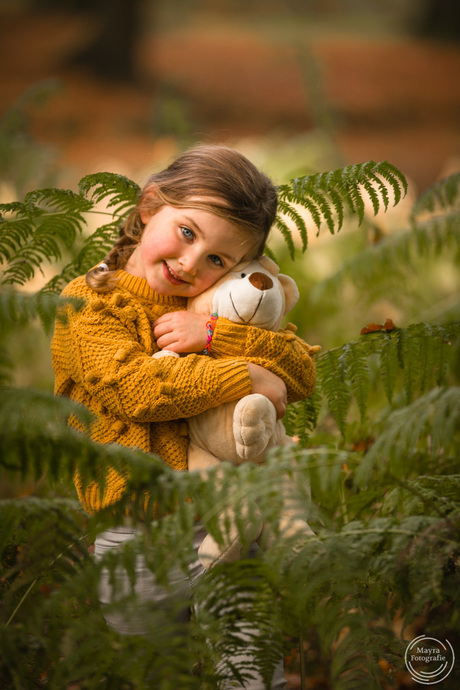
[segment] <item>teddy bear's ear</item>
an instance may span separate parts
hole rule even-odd
[[[295,282],[291,277],[284,274],[279,273],[277,277],[281,284],[284,290],[285,298],[285,308],[284,312],[285,314],[291,310],[297,303],[300,295],[297,286]]]
[[[273,276],[278,276],[280,270],[276,263],[271,259],[267,256],[263,255],[257,259],[261,266],[271,273]]]

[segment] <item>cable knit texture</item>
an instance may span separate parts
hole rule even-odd
[[[212,343],[211,357],[191,354],[185,357],[152,359],[151,355],[158,350],[152,331],[153,322],[166,312],[186,309],[186,299],[159,295],[152,290],[146,281],[119,270],[117,285],[109,293],[97,293],[86,285],[84,276],[75,279],[63,290],[63,297],[81,298],[85,305],[78,311],[69,304],[64,307],[65,314],[57,319],[52,344],[52,358],[55,375],[55,394],[67,396],[89,408],[96,416],[91,428],[91,439],[100,444],[116,443],[160,456],[173,469],[186,470],[188,438],[185,419],[212,407],[239,399],[251,392],[251,382],[246,362],[251,361],[266,367],[281,377],[287,385],[289,401],[299,400],[312,394],[315,376],[312,349],[291,332],[272,333],[255,328],[238,325],[224,319],[217,320]],[[77,473],[75,481],[81,504],[91,514],[114,503],[122,496],[126,485],[126,477],[111,469],[105,479],[105,488],[102,498],[97,477],[84,488]],[[77,420],[69,419],[71,424],[82,431]]]

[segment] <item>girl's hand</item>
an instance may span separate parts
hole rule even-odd
[[[153,327],[153,333],[159,349],[167,349],[179,353],[194,353],[201,352],[205,347],[207,343],[207,335],[206,324],[209,318],[208,316],[185,311],[179,311],[165,313],[155,321]]]
[[[248,363],[249,372],[252,384],[252,393],[259,393],[264,395],[269,398],[274,405],[277,413],[278,420],[286,413],[287,399],[287,391],[285,383],[279,377],[263,367],[252,363]]]

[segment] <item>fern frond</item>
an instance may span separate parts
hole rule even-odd
[[[410,219],[413,223],[418,216],[425,212],[429,212],[433,213],[436,209],[446,210],[455,204],[459,196],[460,190],[460,172],[456,172],[450,176],[441,180],[432,186],[422,194],[421,194],[412,207]]]
[[[322,398],[319,389],[318,383],[313,393],[309,398],[287,406],[286,412],[283,418],[283,423],[289,436],[296,436],[300,445],[304,446],[310,435],[316,427],[321,407]]]
[[[23,203],[4,204],[0,207],[3,213],[0,240],[0,258],[10,263],[4,270],[1,282],[22,284],[34,277],[36,270],[41,268],[44,261],[61,260],[63,249],[71,249],[86,223],[83,214],[93,211],[96,203],[107,199],[107,207],[115,218],[112,222],[100,228],[84,246],[75,260],[66,267],[62,276],[49,284],[44,291],[57,291],[69,277],[79,275],[96,263],[112,245],[116,234],[116,223],[121,221],[126,210],[136,203],[139,192],[138,185],[124,176],[108,173],[100,173],[84,177],[79,183],[80,193],[59,189],[42,189],[28,193]]]
[[[14,325],[25,324],[39,316],[46,331],[49,332],[54,322],[56,311],[59,301],[56,295],[45,295],[33,293],[23,293],[11,290],[5,290],[0,292],[0,321],[5,329],[11,328]]]
[[[294,207],[280,199],[278,203],[278,213],[274,223],[277,227],[280,219],[280,213],[286,215],[293,221],[301,239],[303,252],[306,250],[308,242],[308,236],[306,224],[304,219]]]
[[[9,215],[13,212],[15,217],[3,220],[1,225],[0,254],[8,263],[1,280],[3,284],[23,284],[33,278],[37,269],[42,270],[42,262],[61,259],[63,249],[71,249],[85,222],[82,214],[92,209],[92,203],[69,190],[57,189],[44,189],[31,192],[26,195],[24,203],[8,207]]]
[[[91,268],[97,264],[108,252],[112,247],[119,233],[119,221],[115,221],[100,227],[88,238],[83,246],[73,259],[61,271],[61,272],[49,280],[41,290],[42,293],[60,293],[67,284],[75,278],[86,273]]]
[[[345,280],[349,280],[364,292],[374,293],[376,284],[382,290],[382,277],[387,276],[394,280],[407,282],[407,273],[416,266],[415,259],[419,256],[437,256],[444,252],[457,252],[460,245],[460,219],[459,214],[446,214],[441,218],[434,218],[422,223],[418,222],[409,229],[386,236],[378,243],[369,245],[342,263],[338,271],[319,283],[314,290],[319,294],[337,291]]]
[[[295,254],[295,247],[292,235],[292,232],[285,221],[281,217],[277,216],[275,219],[274,225],[280,230],[281,234],[285,241],[289,251],[290,258],[293,259]]]
[[[446,517],[450,514],[460,510],[460,475],[424,475],[411,480],[399,480],[398,486],[385,497],[382,509],[383,514],[392,514],[396,511],[401,515],[426,515]]]
[[[2,514],[2,532],[0,540],[0,556],[11,540],[23,545],[22,551],[17,563],[6,576],[23,575],[23,582],[16,580],[14,590],[41,576],[48,576],[50,567],[59,561],[58,555],[65,554],[61,566],[66,567],[71,559],[87,555],[83,542],[75,537],[80,534],[81,526],[75,519],[80,512],[77,501],[69,499],[28,497],[17,499],[5,499],[1,500]],[[72,543],[72,550],[68,547]]]
[[[379,366],[380,374],[387,399],[391,404],[396,384],[399,361],[396,343],[395,339],[385,333],[383,335],[379,361]]]
[[[442,326],[422,323],[410,326],[406,329],[399,329],[396,335],[399,339],[397,350],[402,368],[403,366],[406,394],[406,400],[411,401],[414,387],[421,392],[434,385],[440,386],[446,381],[447,365],[446,349],[459,337],[460,323],[454,322],[446,326]]]
[[[250,679],[252,673],[261,673],[268,687],[272,674],[282,655],[282,637],[280,633],[280,618],[277,583],[268,564],[256,559],[238,561],[211,569],[200,582],[197,590],[198,610],[206,610],[206,626],[218,656],[222,659],[219,670],[223,679],[237,679],[241,684]],[[254,658],[245,659],[242,664],[237,661],[243,640],[247,650],[251,649]]]
[[[366,354],[357,348],[354,348],[346,344],[342,349],[339,359],[340,372],[343,380],[348,376],[351,384],[352,393],[357,403],[362,420],[364,419],[367,405],[367,400],[370,387],[370,376],[368,363]]]
[[[59,213],[64,212],[72,215],[79,214],[89,211],[93,208],[93,203],[81,195],[67,189],[55,188],[43,188],[45,189],[34,190],[25,195],[24,203],[26,207],[38,208],[44,211],[50,211]]]
[[[18,248],[23,246],[32,232],[34,227],[31,220],[25,217],[24,207],[17,211],[18,203],[13,204],[4,204],[0,206],[0,211],[9,215],[10,208],[15,213],[17,212],[18,218],[14,221],[6,219],[4,216],[0,216],[0,258],[2,263],[11,260]]]
[[[416,392],[421,393],[430,387],[442,385],[446,381],[448,360],[446,351],[460,335],[460,323],[454,322],[445,327],[431,324],[414,324],[405,329],[395,329],[390,332],[381,331],[362,336],[360,341],[352,341],[341,347],[317,355],[317,374],[319,390],[326,398],[329,410],[334,417],[341,433],[345,434],[347,413],[352,397],[356,400],[363,420],[367,407],[367,400],[370,387],[370,370],[367,362],[369,357],[377,355],[380,374],[387,399],[391,402],[398,379],[402,373],[407,401],[411,401]]]
[[[139,185],[125,176],[118,174],[106,172],[101,172],[87,175],[80,180],[79,185],[80,192],[92,201],[97,203],[108,198],[107,207],[111,209],[114,216],[123,216],[128,208],[134,207],[137,203],[140,191]]]
[[[66,424],[67,417],[74,413],[83,425],[88,425],[92,416],[87,410],[66,399],[59,399],[46,391],[14,388],[2,388],[0,392],[0,465],[5,471],[19,473],[22,477],[31,476],[38,479],[47,468],[51,477],[71,476],[77,458],[66,453],[65,447],[75,441],[75,434]],[[71,464],[66,467],[65,457]]]
[[[420,442],[425,444],[431,439],[429,457],[434,457],[442,451],[445,454],[452,451],[455,435],[460,425],[460,387],[434,388],[404,408],[393,411],[390,415],[381,434],[366,454],[356,474],[356,480],[359,485],[365,485],[370,479],[372,471],[376,471],[380,476],[389,469],[396,477],[404,473],[409,459],[419,452]]]
[[[302,206],[310,212],[318,233],[324,220],[331,233],[339,231],[343,224],[345,209],[358,216],[359,223],[363,222],[365,214],[365,205],[363,190],[369,195],[375,215],[382,209],[387,210],[389,203],[389,195],[383,180],[388,183],[393,191],[395,205],[399,202],[403,194],[407,194],[407,183],[403,174],[388,162],[371,162],[348,166],[331,172],[315,174],[293,179],[287,184],[278,187],[278,197],[284,213],[286,213],[286,206],[294,204]]]
[[[329,409],[335,420],[342,435],[345,435],[347,413],[351,400],[351,394],[349,386],[344,375],[348,374],[341,365],[340,357],[342,353],[339,349],[329,351],[317,358],[317,377],[319,381],[321,393],[326,397]]]

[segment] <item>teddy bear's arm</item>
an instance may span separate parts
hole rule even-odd
[[[246,325],[236,324],[226,319],[219,317],[215,329],[212,342],[212,353],[216,358],[231,357],[243,357],[247,360],[264,367],[276,374],[285,382],[288,394],[288,402],[293,402],[304,399],[312,394],[315,384],[315,369],[314,354],[317,349],[308,345],[291,331],[285,332],[274,332]]]

